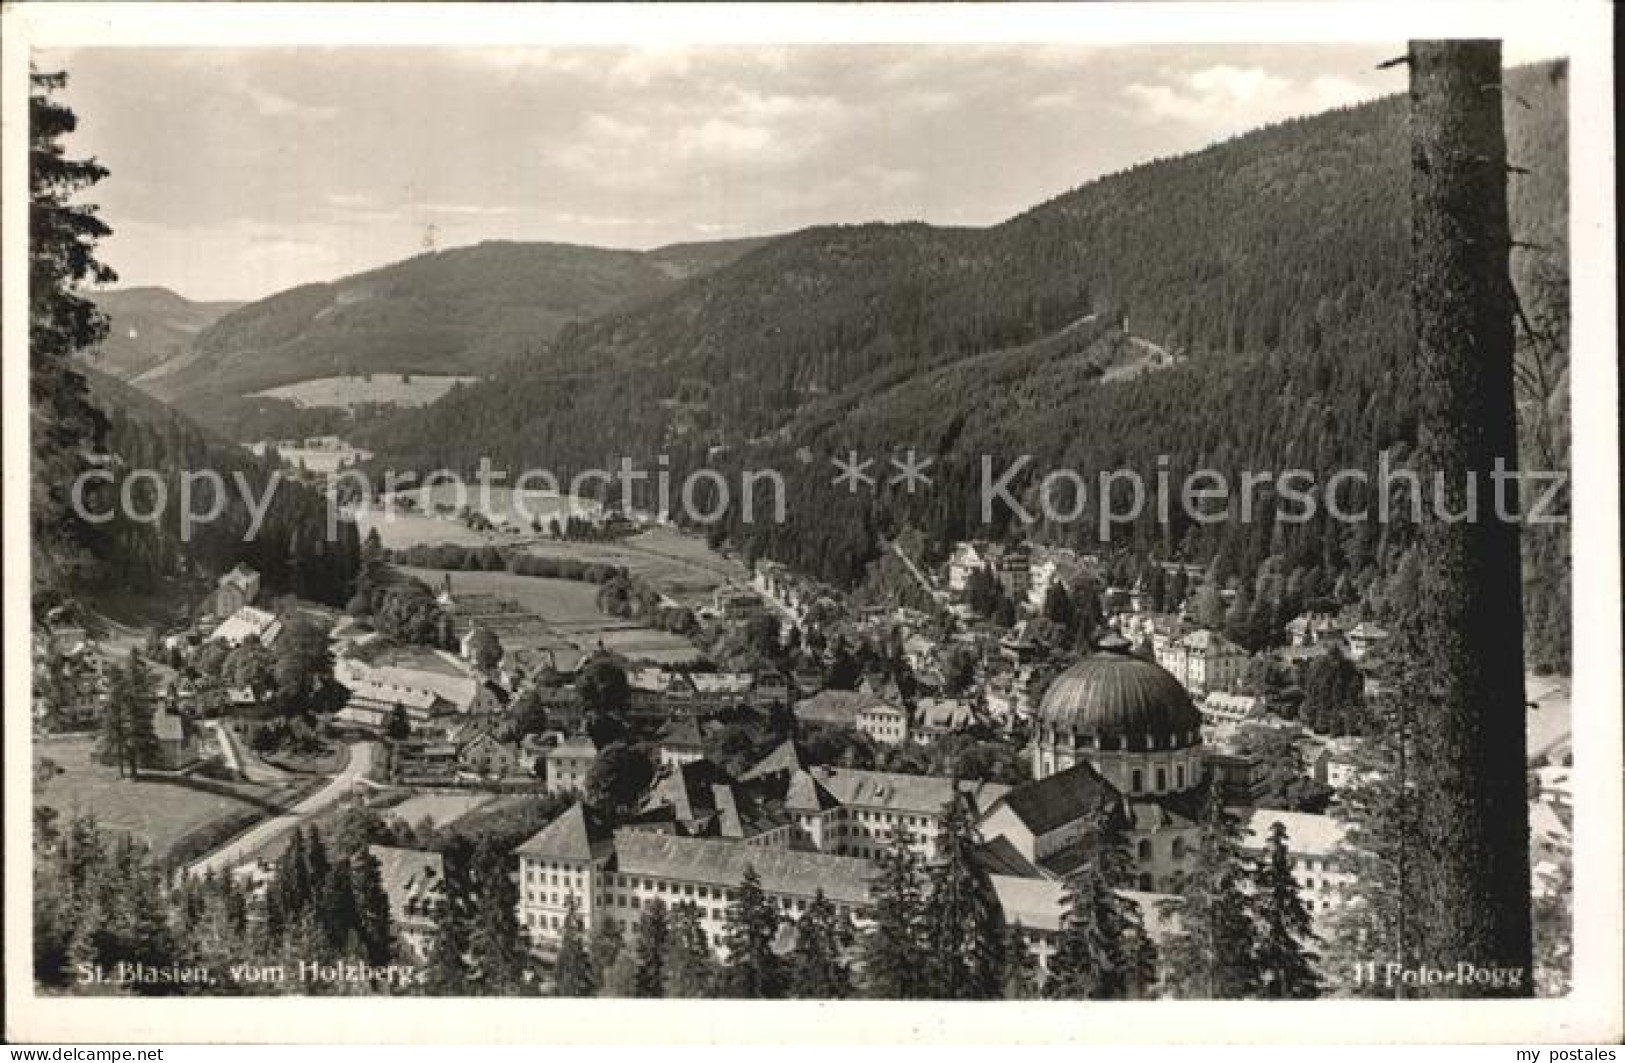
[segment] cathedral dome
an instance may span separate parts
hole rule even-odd
[[[1057,732],[1125,741],[1130,748],[1181,746],[1197,741],[1202,718],[1181,683],[1159,665],[1126,652],[1123,646],[1110,646],[1091,654],[1059,675],[1048,688],[1036,713],[1039,726]]]

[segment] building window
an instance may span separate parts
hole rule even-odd
[[[1166,769],[1159,767],[1155,770],[1156,788],[1159,793],[1167,789]]]
[[[1179,790],[1185,788],[1185,769],[1183,765],[1178,765],[1175,770],[1176,786]]]
[[[1171,847],[1172,854],[1175,859],[1181,859],[1185,856],[1186,848],[1185,843],[1183,838],[1177,837],[1173,841]]]
[[[1143,785],[1143,775],[1142,771],[1138,769],[1134,769],[1131,774],[1131,791],[1136,794],[1141,792]]]
[[[1141,873],[1138,879],[1140,890],[1144,892],[1152,892],[1154,888],[1153,879],[1149,873]]]
[[[1140,859],[1145,860],[1152,858],[1152,842],[1148,839],[1141,839],[1138,844],[1138,855]]]

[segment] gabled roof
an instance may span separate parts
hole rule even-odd
[[[746,781],[763,778],[782,772],[791,773],[802,770],[805,765],[800,751],[792,740],[786,740],[770,752],[741,776],[742,780]]]
[[[1266,844],[1272,824],[1279,821],[1286,828],[1288,849],[1293,856],[1322,858],[1333,855],[1343,847],[1349,828],[1347,823],[1327,815],[1269,809],[1256,809],[1248,822],[1244,848],[1255,850],[1260,849]]]
[[[732,781],[724,770],[709,760],[699,759],[671,767],[660,774],[643,803],[644,810],[670,808],[677,819],[686,823],[695,823],[716,810],[713,787]]]
[[[547,751],[544,756],[549,759],[580,758],[591,758],[596,757],[598,750],[596,744],[589,735],[573,735],[566,738],[557,746]]]
[[[619,872],[623,875],[646,876],[726,888],[738,888],[748,867],[754,868],[766,893],[810,898],[820,888],[831,901],[858,906],[869,903],[869,881],[875,870],[867,860],[815,852],[746,845],[733,841],[677,837],[633,830],[619,830],[613,837]]]
[[[797,719],[843,727],[854,727],[859,713],[887,705],[885,701],[870,691],[823,690],[819,693],[796,704],[794,711]]]
[[[953,792],[953,779],[937,776],[924,776],[824,766],[811,769],[811,776],[842,805],[920,815],[938,815],[945,809]],[[989,808],[1011,789],[1003,784],[973,780],[959,780],[959,791],[971,800],[973,811],[977,813]]]
[[[411,919],[423,918],[419,913],[408,913],[408,905],[414,901],[427,901],[434,897],[444,895],[444,868],[442,855],[438,852],[369,844],[368,851],[378,862],[382,886],[389,899],[392,917],[397,923]]]
[[[659,745],[672,749],[687,750],[703,750],[703,735],[697,721],[690,717],[684,717],[668,723],[662,728],[658,738]]]
[[[1024,783],[1009,791],[998,804],[1005,806],[1037,837],[1059,827],[1114,804],[1120,800],[1119,792],[1087,762],[1081,762],[1071,768],[1032,782]]]
[[[798,770],[791,776],[785,792],[784,804],[787,809],[800,812],[812,812],[825,810],[839,806],[840,802],[807,770]]]
[[[185,736],[184,722],[181,717],[176,714],[169,712],[166,706],[160,704],[153,716],[153,729],[156,737],[159,741],[178,742],[183,741]]]
[[[1246,651],[1231,641],[1219,632],[1203,628],[1184,636],[1178,640],[1178,645],[1188,650],[1192,650],[1208,654],[1236,654],[1245,655]]]
[[[559,859],[577,861],[589,861],[608,855],[612,849],[612,835],[606,826],[579,801],[557,817],[545,827],[520,845],[515,851],[517,855],[545,859]]]

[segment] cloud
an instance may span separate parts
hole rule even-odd
[[[1155,83],[1133,82],[1125,86],[1122,92],[1142,114],[1153,119],[1228,130],[1250,128],[1294,115],[1352,104],[1375,94],[1370,90],[1345,78],[1322,74],[1300,82],[1256,66],[1245,67],[1221,64],[1201,68],[1169,80]]]

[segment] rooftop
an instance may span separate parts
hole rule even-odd
[[[814,852],[744,845],[734,841],[678,837],[634,830],[619,830],[614,834],[614,848],[621,875],[646,876],[736,889],[743,880],[746,869],[753,866],[766,893],[810,898],[820,888],[830,900],[855,906],[869,901],[869,881],[875,870],[867,860]]]

